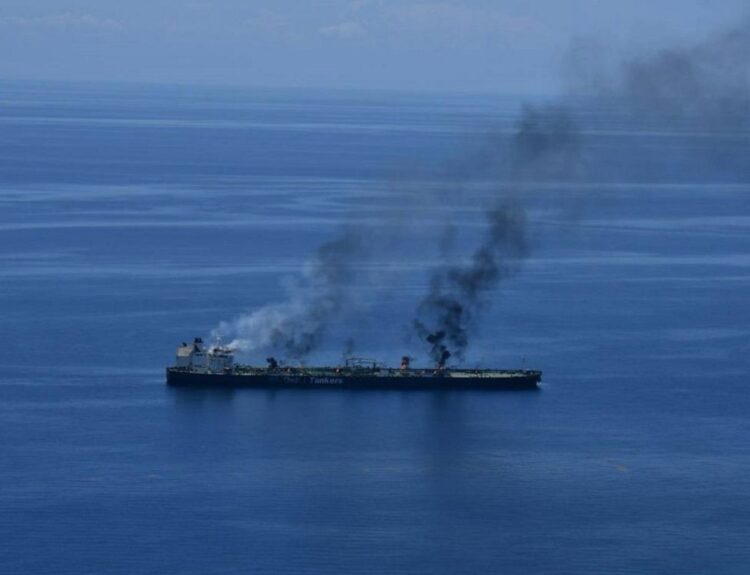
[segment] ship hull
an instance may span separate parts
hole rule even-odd
[[[260,388],[273,389],[286,388],[309,389],[351,389],[424,390],[536,390],[541,379],[541,372],[533,371],[508,372],[499,376],[453,377],[449,375],[417,376],[403,375],[393,376],[371,375],[363,374],[339,376],[318,376],[299,374],[288,375],[281,373],[241,374],[226,374],[198,373],[168,367],[166,371],[167,384],[174,387],[195,388]]]

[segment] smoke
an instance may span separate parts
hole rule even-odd
[[[526,233],[526,215],[519,205],[510,204],[493,209],[487,214],[489,222],[485,238],[466,264],[449,266],[436,271],[431,278],[429,292],[418,306],[418,316],[413,322],[414,329],[430,346],[430,357],[442,367],[450,356],[461,360],[469,342],[469,331],[477,314],[486,302],[487,291],[494,287],[504,278],[516,272],[521,260],[526,256],[528,249]]]
[[[480,312],[492,302],[492,291],[505,279],[516,273],[529,253],[527,219],[521,191],[529,184],[547,182],[566,184],[585,180],[589,172],[583,154],[583,130],[563,104],[542,107],[526,106],[508,148],[494,150],[505,153],[505,159],[498,159],[489,154],[490,163],[502,167],[496,177],[508,179],[515,200],[509,204],[507,198],[488,210],[488,231],[469,260],[435,270],[430,279],[428,292],[419,303],[412,328],[428,346],[431,358],[441,367],[450,358],[463,359]],[[750,129],[750,30],[749,20],[694,47],[667,49],[649,57],[633,59],[623,63],[619,77],[614,81],[599,85],[598,98],[605,108],[625,111],[636,124],[661,124],[680,128],[709,130],[723,133]],[[606,77],[593,70],[578,76],[589,82],[594,78]],[[570,208],[570,196],[558,208],[561,214]]]
[[[750,124],[750,59],[746,58],[750,51],[750,18],[746,18],[731,28],[714,34],[703,41],[692,45],[672,46],[648,54],[625,58],[616,63],[612,61],[611,42],[592,38],[577,38],[572,41],[566,59],[565,74],[569,91],[577,95],[595,96],[606,109],[626,113],[631,121],[655,127],[666,126],[677,128],[735,132],[747,129]]]
[[[351,286],[356,272],[355,264],[364,253],[364,243],[360,233],[346,227],[336,238],[321,245],[300,278],[289,287],[285,301],[268,305],[228,322],[223,322],[212,332],[212,336],[231,340],[230,346],[244,352],[268,349],[284,353],[293,359],[301,359],[320,345],[329,326],[353,303]]]
[[[613,92],[614,100],[624,103],[633,114],[647,120],[656,120],[684,126],[722,131],[742,131],[750,126],[750,18],[735,28],[719,34],[696,46],[666,49],[650,57],[633,59],[624,64],[622,76],[608,92]]]
[[[410,328],[421,339],[433,361],[442,366],[451,358],[463,360],[483,314],[494,302],[496,288],[519,271],[532,250],[528,192],[537,184],[560,185],[562,203],[558,206],[545,205],[543,209],[564,215],[581,194],[565,194],[571,183],[583,182],[613,169],[618,163],[594,154],[596,166],[586,154],[587,128],[563,99],[553,105],[524,105],[513,136],[490,134],[485,143],[462,160],[446,167],[440,180],[451,183],[453,193],[445,198],[457,207],[478,200],[466,192],[469,183],[490,179],[494,198],[483,205],[486,223],[477,244],[462,255],[457,253],[459,227],[446,220],[446,234],[433,245],[447,259],[430,273],[427,292],[418,300]],[[587,80],[572,91],[579,94],[596,86],[594,103],[607,114],[616,111],[641,130],[644,124],[725,132],[750,130],[750,20],[693,47],[667,49],[651,56],[628,60],[611,75],[595,71],[578,75]],[[365,254],[361,235],[347,228],[340,236],[320,247],[300,279],[289,288],[286,299],[219,325],[213,334],[233,338],[232,345],[244,351],[270,349],[300,359],[320,346],[331,324],[352,306],[356,264]],[[447,212],[432,208],[438,203],[432,194],[425,207],[396,215],[405,228],[421,229],[415,220]],[[645,150],[652,162],[666,161],[658,155]],[[591,65],[591,56],[579,59],[584,66]],[[413,185],[401,180],[395,191]],[[744,157],[734,167],[747,170]],[[427,195],[423,185],[412,196]],[[588,114],[585,121],[597,121],[597,114]],[[391,246],[404,237],[388,237]],[[354,350],[350,339],[344,353]]]
[[[525,106],[508,148],[495,147],[484,168],[492,172],[499,166],[505,172],[494,176],[508,179],[505,186],[495,181],[496,199],[486,211],[486,228],[479,244],[468,259],[439,267],[431,274],[428,292],[419,303],[412,326],[418,337],[428,345],[430,358],[439,366],[443,367],[449,358],[463,360],[480,315],[492,302],[493,291],[501,282],[517,273],[530,252],[527,214],[519,188],[526,182],[545,181],[561,182],[581,178],[583,169],[581,140],[577,124],[571,114],[560,106]]]
[[[578,179],[583,175],[582,143],[579,126],[570,111],[560,105],[536,106],[526,105],[523,109],[512,142],[510,153],[510,178],[516,182],[552,181],[557,182]]]

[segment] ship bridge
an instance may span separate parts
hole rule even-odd
[[[176,357],[176,367],[182,370],[197,373],[211,373],[215,374],[224,373],[232,373],[234,365],[234,356],[233,352],[230,348],[217,345],[206,348],[201,337],[196,337],[191,344],[184,342],[177,348]]]

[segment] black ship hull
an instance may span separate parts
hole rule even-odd
[[[541,378],[541,372],[524,370],[495,373],[491,375],[461,376],[453,376],[449,374],[419,375],[400,374],[396,375],[354,374],[323,376],[300,374],[271,373],[235,374],[200,373],[177,368],[167,368],[166,373],[167,384],[177,387],[200,388],[291,388],[306,389],[319,388],[406,390],[528,390],[537,389]]]

